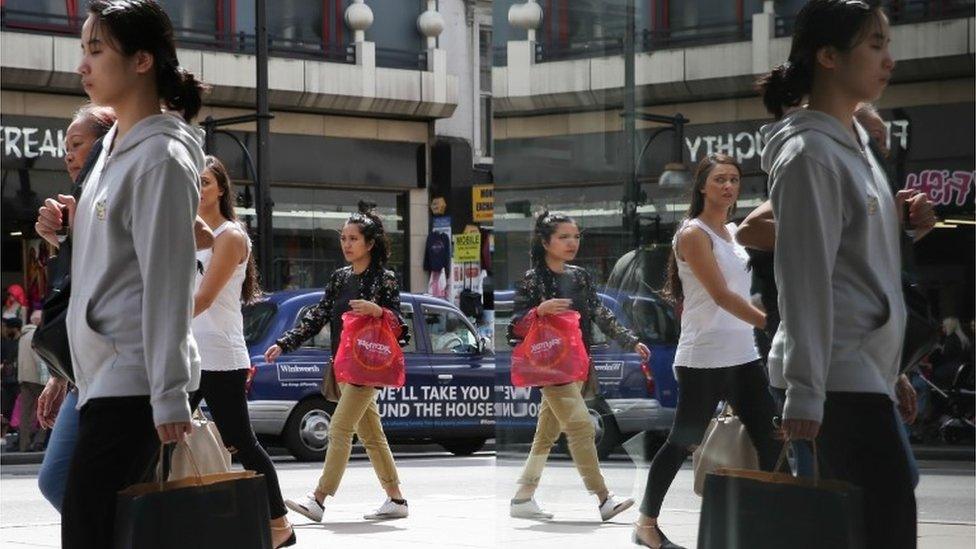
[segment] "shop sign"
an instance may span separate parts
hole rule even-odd
[[[480,262],[481,241],[481,237],[480,233],[461,233],[453,236],[453,260],[455,263]]]
[[[64,170],[63,159],[65,155],[65,136],[70,120],[36,117],[5,115],[0,120],[0,148],[3,152],[3,164],[5,168],[27,168]]]
[[[758,120],[736,124],[740,126],[740,131],[717,132],[712,128],[707,127],[716,125],[690,126],[687,132],[694,134],[701,129],[705,129],[704,133],[697,135],[690,135],[684,139],[689,158],[693,164],[705,156],[717,153],[731,156],[740,164],[752,160],[756,160],[761,157],[764,144],[759,128],[763,125],[768,124],[769,120]],[[910,120],[902,119],[883,121],[887,131],[887,141],[893,150],[908,150]]]
[[[494,190],[494,185],[474,185],[472,188],[472,219],[476,222],[493,222],[494,198],[493,194]]]
[[[909,173],[906,177],[905,189],[917,190],[927,195],[930,201],[936,206],[945,206],[949,205],[962,206],[967,205],[966,198],[969,194],[976,176],[976,171],[954,170],[924,170],[917,173]]]

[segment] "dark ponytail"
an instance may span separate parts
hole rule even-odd
[[[812,89],[814,82],[817,54],[823,47],[832,47],[841,52],[849,52],[867,37],[872,26],[879,23],[882,13],[877,0],[810,0],[797,15],[788,61],[778,66],[757,80],[756,87],[768,112],[778,119],[783,116],[786,108],[799,106]]]
[[[555,232],[558,225],[564,223],[570,223],[577,225],[576,221],[571,217],[562,213],[551,213],[545,209],[536,219],[534,229],[530,238],[530,261],[533,268],[540,268],[545,266],[546,251],[545,246],[549,241]]]
[[[153,56],[157,94],[167,109],[181,113],[185,121],[191,121],[200,111],[202,104],[202,95],[207,88],[191,73],[178,64],[172,22],[165,12],[154,0],[92,0],[88,11],[94,17],[101,28],[108,31],[107,42],[122,54],[130,56],[140,51],[145,51]]]
[[[207,90],[207,86],[201,82],[190,72],[179,66],[165,65],[161,70],[157,70],[157,89],[161,98],[168,110],[181,112],[185,120],[189,122],[196,117],[202,106],[202,95]]]
[[[376,204],[360,200],[358,204],[358,212],[351,215],[345,224],[357,224],[367,244],[373,243],[370,253],[371,259],[371,266],[382,268],[386,266],[391,254],[391,245],[381,219],[375,211]]]

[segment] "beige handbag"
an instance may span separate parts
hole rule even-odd
[[[196,476],[229,472],[231,468],[231,455],[225,447],[216,425],[197,411],[191,421],[192,425],[191,433],[186,437],[186,444],[178,444],[172,453],[170,473],[168,480],[173,481]],[[192,458],[188,453],[188,448],[192,453]]]
[[[693,453],[694,487],[695,494],[702,495],[706,475],[720,469],[759,470],[759,465],[757,452],[748,433],[739,418],[733,414],[731,407],[726,403],[722,411],[717,417],[712,419],[706,431],[702,442]]]

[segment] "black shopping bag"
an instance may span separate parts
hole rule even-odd
[[[783,473],[728,469],[721,469],[706,476],[698,537],[698,549],[862,549],[864,545],[862,494],[859,487],[843,481],[819,479],[819,472],[814,479],[796,477]]]
[[[271,549],[270,520],[265,477],[252,471],[242,471],[194,476],[174,481],[137,484],[118,492],[114,542],[115,549],[184,549],[230,547],[237,549]]]

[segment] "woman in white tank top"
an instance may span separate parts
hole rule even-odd
[[[765,373],[754,343],[752,328],[765,326],[765,314],[750,303],[751,276],[748,270],[748,254],[735,240],[736,225],[729,220],[739,194],[741,169],[732,157],[711,153],[701,161],[697,170],[688,213],[676,231],[663,295],[681,308],[681,333],[674,363],[675,374],[679,384],[678,404],[674,422],[667,441],[653,458],[633,542],[646,547],[675,549],[680,547],[669,541],[657,525],[661,504],[672,481],[694,446],[699,444],[720,400],[728,401],[742,421],[758,451],[762,468],[770,471],[774,466],[780,448],[774,438],[774,406]]]
[[[294,530],[288,522],[276,472],[268,455],[258,442],[251,426],[247,407],[246,384],[250,363],[243,332],[242,304],[256,300],[260,295],[250,239],[234,212],[235,196],[227,170],[216,157],[206,156],[205,171],[201,174],[201,194],[199,215],[214,231],[214,248],[197,252],[197,273],[192,329],[201,357],[201,387],[191,398],[191,409],[195,409],[204,398],[229,452],[236,454],[244,467],[264,475],[267,487],[273,547],[292,546],[296,540]]]

